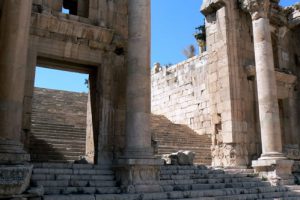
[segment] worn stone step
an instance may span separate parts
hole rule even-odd
[[[54,169],[52,168],[59,169],[94,169],[101,170],[107,174],[113,174],[113,172],[114,171],[110,170],[110,167],[106,167],[101,165],[87,164],[83,164],[69,163],[49,163],[46,162],[42,163],[32,163],[34,166],[34,168],[43,168],[50,169],[48,168]]]
[[[46,196],[49,195],[56,195],[63,194],[61,195],[78,194],[119,194],[120,192],[120,188],[116,187],[44,187]]]
[[[71,175],[59,174],[53,175],[37,174],[33,174],[31,178],[31,180],[36,181],[53,180],[84,180],[97,181],[101,180],[104,181],[109,181],[114,180],[114,176],[112,175],[94,175],[96,174],[90,175]]]
[[[80,157],[82,154],[75,156],[63,155],[58,152],[54,155],[40,154],[36,154],[32,153],[31,156],[31,160],[35,162],[39,161],[40,162],[49,162],[53,160],[67,160],[74,161],[80,159]]]
[[[274,187],[263,188],[247,189],[228,189],[214,190],[192,191],[178,191],[159,193],[132,194],[120,194],[98,195],[93,195],[89,196],[90,199],[97,200],[155,200],[178,199],[188,199],[195,200],[193,199],[207,200],[211,200],[222,199],[222,200],[226,197],[231,200],[241,200],[248,199],[246,200],[257,199],[263,197],[281,197],[285,195],[287,191],[286,188]],[[47,195],[43,198],[46,200],[59,200],[72,199],[77,200],[75,196],[61,196]],[[79,197],[78,195],[78,199],[83,200],[88,197],[83,196]]]
[[[73,145],[66,145],[63,147],[62,145],[58,145],[44,144],[44,146],[41,145],[43,144],[38,144],[37,143],[36,148],[30,148],[31,152],[38,153],[38,154],[42,154],[48,152],[58,152],[62,153],[66,152],[66,153],[70,152],[77,153],[81,153],[81,154],[85,152],[85,146],[81,145],[71,146]]]
[[[217,184],[222,183],[229,184],[234,183],[253,182],[262,182],[259,178],[256,179],[248,177],[229,177],[227,178],[212,178],[194,179],[188,179],[170,180],[160,180],[160,184],[163,185],[175,185],[192,184]],[[265,183],[264,181],[263,183]]]
[[[161,176],[166,176],[167,179],[168,177],[168,176],[172,175],[176,176],[174,175],[189,175],[198,174],[200,177],[200,175],[217,174],[225,174],[225,172],[221,170],[204,170],[198,169],[200,170],[196,170],[190,169],[192,170],[161,170],[160,173]]]
[[[53,174],[57,175],[61,174],[68,175],[111,175],[114,173],[110,170],[96,169],[73,169],[55,168],[34,168],[33,170],[33,174]]]
[[[84,131],[80,131],[75,129],[73,130],[63,130],[63,129],[59,131],[54,130],[50,129],[32,129],[32,134],[35,135],[43,135],[50,134],[55,135],[72,136],[71,134],[73,134],[75,136],[81,136],[86,134],[86,132]]]
[[[47,130],[51,130],[51,131],[59,133],[59,132],[68,131],[73,132],[71,131],[78,132],[83,132],[87,131],[83,128],[75,127],[64,126],[50,125],[46,126],[48,125],[38,125],[34,123],[32,123],[32,130],[34,130],[38,132],[39,131]]]
[[[61,179],[57,179],[55,180],[47,180],[41,181],[43,180],[34,181],[36,180],[31,180],[33,185],[37,186],[50,187],[90,187],[88,186],[97,187],[112,187],[116,186],[116,182],[111,180],[76,180],[70,179],[72,180]]]
[[[78,144],[82,145],[84,144],[85,146],[85,140],[77,140],[73,139],[75,140],[63,139],[59,139],[56,137],[52,138],[39,138],[39,140],[43,140],[48,142],[46,143],[53,144],[76,144],[74,145]],[[38,140],[33,141],[36,143],[37,141]],[[31,140],[32,142],[32,139]]]
[[[198,190],[212,190],[217,189],[236,188],[250,188],[248,189],[255,187],[266,187],[271,185],[267,182],[237,182],[235,183],[223,183],[203,184],[197,184],[199,183],[188,184],[168,185],[164,185],[162,186],[165,192],[166,191],[179,191]]]
[[[55,135],[61,135],[59,134],[64,135],[71,136],[71,134],[76,135],[74,136],[79,136],[87,134],[85,130],[71,129],[70,130],[64,129],[63,128],[59,130],[52,129],[48,128],[46,128],[42,127],[44,128],[33,128],[31,132],[32,132],[33,135],[41,135],[50,134],[48,133]]]

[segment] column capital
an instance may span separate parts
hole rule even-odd
[[[239,0],[241,8],[246,11],[250,13],[252,17],[252,20],[256,20],[260,18],[267,18],[270,6],[270,0]]]

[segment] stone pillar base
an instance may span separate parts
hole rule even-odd
[[[293,160],[281,159],[282,160],[271,159],[267,160],[262,159],[258,160],[252,161],[252,166],[255,170],[256,173],[259,173],[259,176],[263,178],[267,178],[271,184],[275,186],[280,185],[294,184],[294,178],[292,174],[292,167],[294,162]]]
[[[0,191],[1,197],[9,197],[13,195],[19,195],[23,193],[28,187],[30,183],[31,174],[32,174],[33,165],[0,165]]]
[[[125,193],[140,193],[157,192],[161,192],[163,191],[159,183],[159,172],[160,168],[163,164],[163,160],[154,158],[148,159],[136,159],[122,158],[115,161],[114,167],[116,174],[117,181],[120,186]]]

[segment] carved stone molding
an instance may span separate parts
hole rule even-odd
[[[201,12],[205,15],[209,15],[211,13],[215,12],[226,4],[227,0],[204,0],[201,7]]]
[[[241,9],[250,13],[252,17],[252,20],[256,20],[260,18],[267,18],[268,16],[270,5],[270,1],[268,0],[239,0],[240,5]]]

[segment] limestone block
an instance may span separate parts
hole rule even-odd
[[[179,151],[175,153],[162,155],[162,160],[163,158],[166,164],[175,165],[193,165],[193,161],[195,156],[195,153],[190,151]]]
[[[16,195],[21,194],[26,190],[29,185],[33,167],[32,165],[1,165],[0,168],[0,194],[5,196],[6,195]]]
[[[161,192],[162,190],[157,181],[159,180],[159,167],[163,164],[161,159],[119,159],[115,164],[114,168],[116,169],[116,179],[121,183],[121,187],[123,192],[130,193],[135,193],[143,191],[144,192]]]

